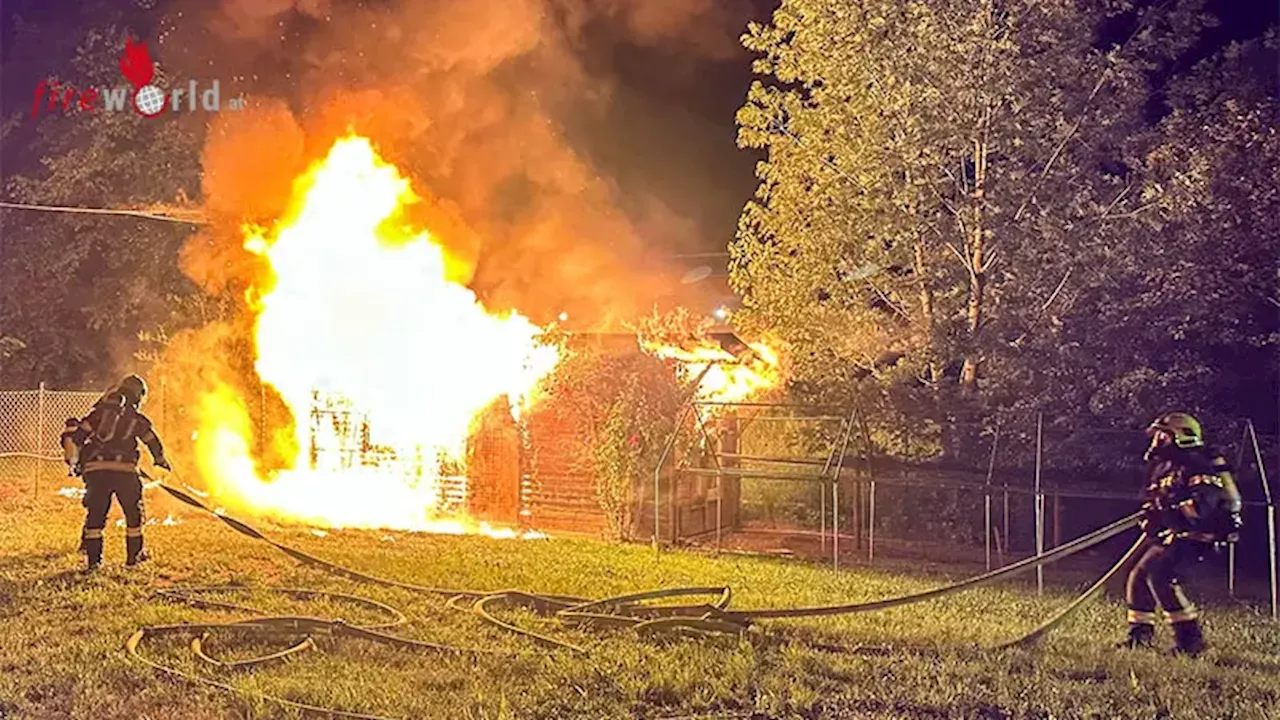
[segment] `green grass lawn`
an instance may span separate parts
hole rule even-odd
[[[1039,599],[1022,585],[990,587],[924,604],[839,618],[760,624],[742,637],[642,640],[632,631],[573,631],[526,613],[510,612],[502,618],[587,648],[585,656],[545,649],[447,606],[444,598],[349,582],[308,567],[152,490],[148,515],[160,521],[173,512],[179,524],[147,526],[154,562],[126,571],[118,507],[108,526],[106,567],[94,576],[81,575],[77,544],[82,512],[78,502],[52,494],[60,478],[37,500],[11,483],[0,482],[0,718],[248,718],[293,716],[273,705],[171,679],[130,661],[122,646],[138,626],[240,619],[245,615],[164,602],[153,591],[165,586],[237,584],[253,587],[313,587],[360,595],[395,606],[411,618],[397,633],[422,640],[511,651],[513,656],[464,656],[398,649],[361,640],[318,636],[316,649],[256,670],[220,671],[194,660],[185,637],[158,638],[143,647],[151,658],[249,690],[307,703],[397,718],[1078,718],[1280,718],[1280,626],[1246,607],[1209,606],[1206,632],[1214,648],[1200,660],[1173,659],[1157,652],[1119,652],[1109,647],[1124,631],[1122,606],[1114,600],[1091,603],[1036,648],[991,654],[978,648],[1018,636],[1072,596],[1077,587],[1061,587]],[[337,531],[324,535],[260,524],[274,538],[339,563],[409,583],[485,590],[514,589],[595,597],[681,585],[730,585],[734,590],[733,608],[782,606],[868,600],[932,587],[948,579],[860,569],[836,572],[793,561],[672,552],[570,539],[511,541],[387,532]],[[333,602],[299,602],[249,590],[234,599],[276,613],[372,620],[365,610]],[[219,634],[207,647],[223,658],[246,657],[281,648]]]

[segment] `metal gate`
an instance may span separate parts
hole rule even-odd
[[[722,532],[738,527],[742,480],[771,480],[818,484],[821,493],[821,543],[825,549],[830,541],[833,566],[839,566],[840,477],[854,425],[854,412],[803,404],[695,400],[685,404],[654,472],[652,507],[653,540],[675,543],[687,538],[714,533],[718,546]],[[747,425],[783,422],[807,427],[810,436],[821,440],[811,455],[773,455],[742,452],[741,441]],[[694,435],[696,450],[677,458],[676,448],[683,433]]]

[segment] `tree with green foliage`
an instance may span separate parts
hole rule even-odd
[[[7,336],[0,335],[0,361],[6,361],[15,353],[25,348],[25,344],[19,339]],[[3,372],[3,365],[0,365],[0,372]]]
[[[999,357],[1000,368],[1022,376],[1023,397],[1005,397],[1004,403],[1068,413],[1083,407],[1096,416],[1131,419],[1176,407],[1193,410],[1215,426],[1230,418],[1269,416],[1272,410],[1270,378],[1278,332],[1275,258],[1280,250],[1280,194],[1273,171],[1280,162],[1280,104],[1269,90],[1275,85],[1277,37],[1274,31],[1263,39],[1228,47],[1171,82],[1167,90],[1168,114],[1160,121],[1142,166],[1149,188],[1137,230],[1108,248],[1107,262],[1078,287],[1063,294],[1047,332]]]
[[[673,430],[684,397],[674,363],[641,353],[638,348],[627,351],[607,350],[580,343],[565,343],[562,360],[545,382],[539,400],[534,407],[535,422],[549,422],[569,430],[561,445],[571,448],[573,467],[593,479],[597,498],[613,538],[631,537],[636,483],[650,477]]]
[[[194,230],[190,225],[119,216],[4,210],[4,236],[0,250],[0,327],[22,340],[32,351],[15,353],[3,368],[5,385],[102,383],[127,363],[137,348],[124,339],[161,324],[181,325],[177,300],[197,292],[177,267],[178,252]],[[5,124],[6,143],[22,141],[29,150],[9,162],[31,170],[5,178],[4,195],[11,200],[33,204],[84,207],[138,207],[179,202],[199,194],[203,120],[179,116],[145,119],[131,112],[80,111],[73,104],[69,111],[26,116]],[[119,85],[118,56],[129,29],[117,21],[86,32],[62,82],[83,88]],[[28,44],[40,42],[40,32],[19,39]]]
[[[733,286],[744,297],[744,322],[775,328],[794,346],[797,380],[847,397],[849,381],[860,375],[940,393],[949,386],[998,392],[1018,386],[1017,372],[998,362],[1063,322],[1062,304],[1105,275],[1165,192],[1144,169],[1156,137],[1145,120],[1147,72],[1159,61],[1176,54],[1195,38],[1196,4],[1149,10],[1118,43],[1095,43],[1099,21],[1127,9],[1124,3],[1026,2],[947,0],[926,3],[871,0],[850,5],[807,0],[784,0],[769,25],[752,24],[742,42],[761,55],[746,103],[738,115],[740,146],[767,150],[756,197],[746,205],[731,252]]]

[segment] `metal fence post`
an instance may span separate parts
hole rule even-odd
[[[1003,488],[1003,512],[1002,525],[998,531],[1000,540],[997,544],[997,562],[1002,566],[1004,563],[1004,554],[1010,551],[1010,519],[1011,515],[1010,504],[1010,496],[1006,481]]]
[[[1234,467],[1237,474],[1243,471],[1245,454],[1249,445],[1252,426],[1251,420],[1246,419],[1245,423],[1242,429],[1242,434]],[[1235,598],[1236,574],[1236,542],[1228,544],[1228,593],[1231,598]],[[1261,466],[1258,471],[1263,472]]]
[[[992,539],[991,535],[992,531],[991,523],[992,519],[992,514],[990,489],[988,485],[985,491],[984,496],[984,535],[985,557],[985,565],[987,570],[992,570]]]
[[[37,396],[37,435],[33,449],[36,456],[36,471],[34,475],[33,498],[38,498],[42,477],[44,464],[43,459],[44,442],[46,427],[47,402],[46,397],[46,384],[42,381],[39,385]]]
[[[722,536],[724,479],[722,473],[717,475],[716,482],[716,551],[721,550]]]
[[[1277,550],[1275,502],[1263,461],[1255,428],[1250,420],[1247,425],[1247,429],[1251,438],[1267,508],[1268,522],[1268,545],[1271,615],[1273,620],[1280,620],[1280,581],[1277,577]]]
[[[1236,543],[1233,542],[1228,544],[1228,587],[1229,597],[1235,598],[1236,574]]]
[[[875,474],[872,456],[873,452],[873,444],[870,433],[868,422],[865,414],[860,414],[858,418],[860,432],[862,436],[863,454],[863,467],[867,483],[873,481]],[[855,513],[856,517],[857,545],[861,550],[862,536],[862,530],[865,519],[864,514],[867,510],[868,488],[859,482],[857,488]]]
[[[997,416],[996,425],[984,491],[984,538],[986,570],[992,570],[992,500],[991,493],[994,470],[1000,433],[1000,422]]]
[[[821,552],[825,552],[827,548],[827,537],[826,533],[827,519],[826,496],[825,489],[820,489],[819,493],[820,497],[820,548]]]
[[[839,485],[842,478],[843,465],[848,452],[848,444],[853,432],[856,409],[851,409],[848,418],[841,423],[842,437],[837,451],[833,443],[833,450],[839,454],[832,473],[832,504],[833,564],[836,570],[839,566],[839,534],[840,530],[839,517]],[[826,467],[831,468],[831,457],[829,456]]]
[[[654,516],[653,525],[653,536],[652,541],[655,548],[658,548],[660,540],[660,486],[661,464],[660,462],[654,472],[653,493],[653,512]]]
[[[1043,414],[1038,412],[1036,431],[1035,478],[1034,510],[1035,516],[1035,538],[1036,556],[1044,553],[1044,530],[1043,526],[1044,506],[1041,483],[1042,473],[1042,436]],[[1037,565],[1037,595],[1043,595],[1043,565]]]
[[[876,488],[876,482],[873,478],[869,483],[868,514],[868,562],[869,566],[873,562],[874,556],[875,528],[875,520],[876,514],[875,510]]]
[[[838,478],[832,482],[832,532],[833,554],[833,569],[838,569],[839,565],[839,490],[839,481]]]
[[[1269,503],[1267,508],[1268,520],[1269,560],[1271,614],[1273,621],[1280,620],[1280,584],[1280,580],[1277,576],[1276,510],[1274,503]]]

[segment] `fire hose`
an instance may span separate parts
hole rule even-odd
[[[472,612],[486,624],[520,635],[542,646],[586,654],[582,647],[502,621],[491,612],[499,607],[523,608],[543,617],[554,618],[566,627],[631,628],[643,636],[669,632],[684,634],[743,633],[757,620],[829,616],[881,610],[940,598],[1052,563],[1099,544],[1131,529],[1141,515],[1137,512],[1044,553],[944,587],[877,601],[812,607],[729,610],[732,592],[729,587],[689,587],[661,589],[601,599],[536,594],[518,590],[490,591],[440,588],[406,583],[360,572],[277,542],[247,524],[208,507],[192,494],[161,482],[159,486],[178,500],[212,515],[236,531],[270,545],[299,562],[354,581],[448,598],[447,606],[460,609],[469,601]],[[244,621],[140,627],[125,643],[128,656],[160,672],[193,683],[214,687],[302,711],[369,720],[390,720],[383,717],[320,707],[250,691],[160,663],[145,656],[140,650],[145,638],[176,634],[197,634],[189,645],[195,657],[217,668],[245,668],[281,660],[316,646],[312,634],[357,638],[405,649],[469,655],[516,655],[499,650],[458,647],[406,638],[385,631],[408,623],[403,613],[386,604],[354,595],[297,588],[259,588],[223,586],[172,588],[157,592],[164,599],[204,607],[250,613],[256,616]],[[301,616],[271,616],[255,608],[211,598],[219,593],[262,590],[298,598],[331,598],[358,605],[387,617],[383,622],[359,625],[338,620]],[[218,660],[205,651],[213,631],[241,631],[273,636],[305,636],[288,648],[264,656],[236,661]],[[1000,650],[1037,641],[1104,588],[1146,541],[1144,534],[1107,573],[1076,599],[1022,637],[989,649]],[[715,597],[709,603],[659,606],[643,604],[649,601],[686,597]]]

